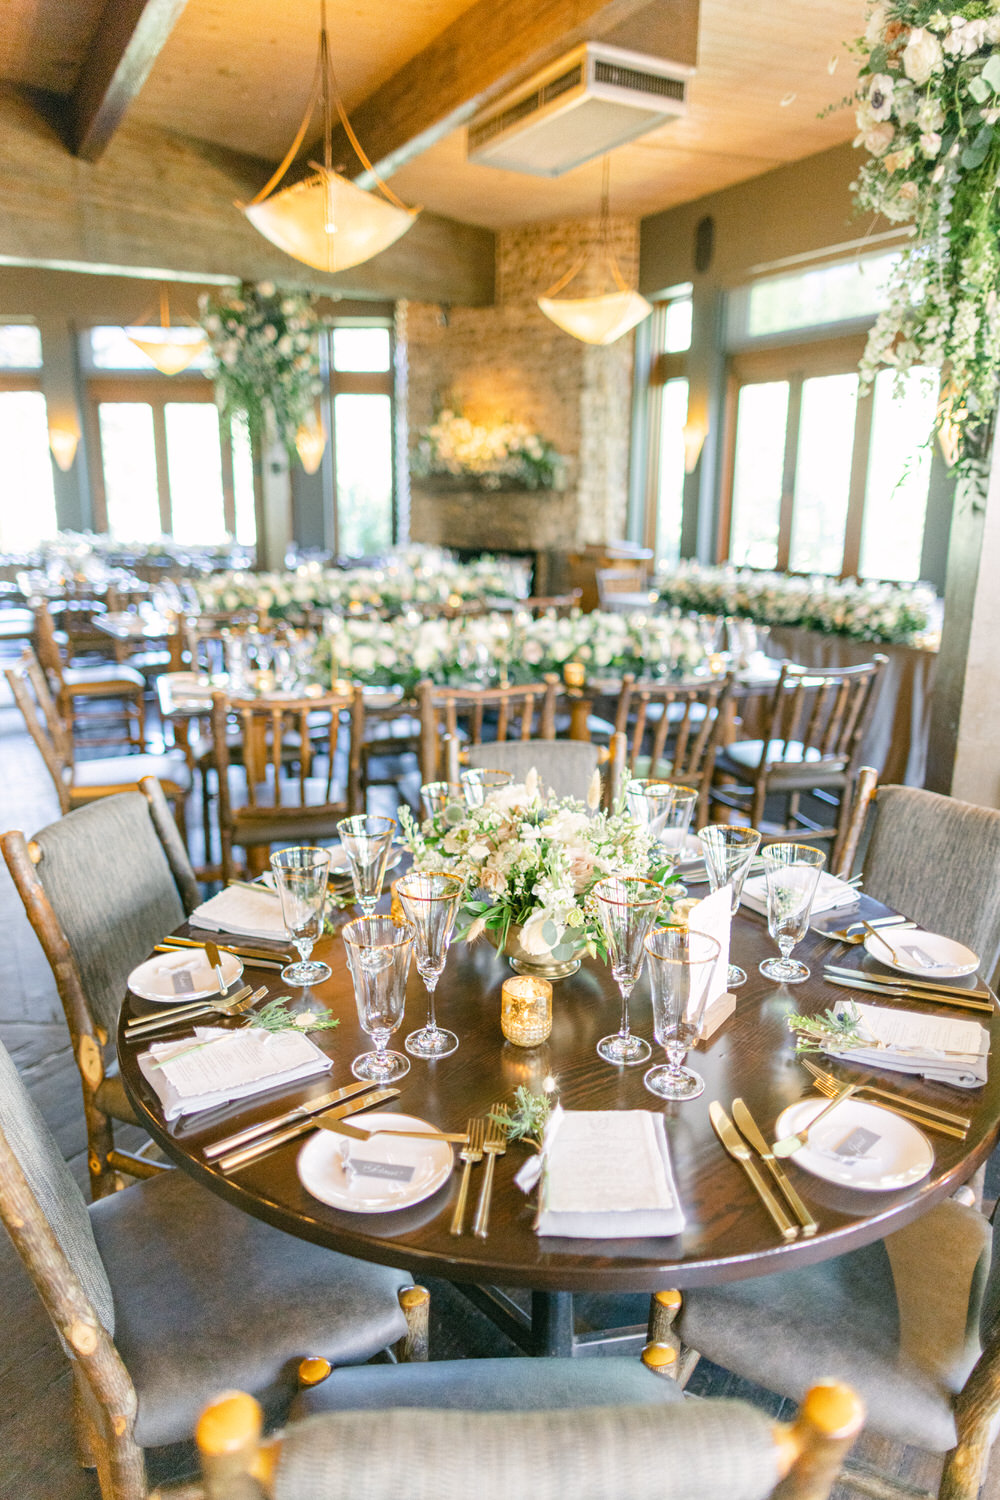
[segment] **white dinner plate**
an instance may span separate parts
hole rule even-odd
[[[174,953],[158,954],[135,969],[128,978],[128,987],[136,995],[146,1000],[159,1003],[178,1004],[207,998],[219,993],[217,978],[204,950],[200,949],[181,949]],[[238,957],[226,952],[220,952],[221,967],[227,987],[231,988],[242,973],[244,967]],[[186,970],[191,976],[193,986],[190,990],[176,988],[173,976],[179,970]]]
[[[360,1141],[321,1130],[311,1136],[298,1155],[297,1168],[299,1179],[309,1193],[330,1206],[351,1212],[372,1214],[394,1211],[415,1205],[433,1194],[450,1176],[455,1159],[449,1142],[432,1138],[424,1142],[414,1138],[377,1136],[368,1141]],[[387,1111],[378,1111],[353,1117],[349,1123],[364,1129],[384,1128],[433,1131],[435,1127],[419,1118]],[[408,1181],[398,1181],[351,1171],[346,1162],[351,1158],[413,1169]]]
[[[864,945],[867,952],[879,962],[900,972],[921,976],[930,979],[947,979],[974,974],[979,967],[979,959],[972,950],[957,942],[944,936],[923,931],[896,931],[888,929],[885,942],[870,933],[866,936]],[[894,949],[900,961],[894,961],[887,943]]]
[[[852,1097],[839,1105],[808,1134],[805,1145],[794,1153],[792,1160],[806,1171],[834,1183],[866,1191],[889,1191],[912,1185],[928,1174],[934,1162],[934,1151],[926,1137],[905,1118],[867,1102]],[[806,1098],[784,1110],[775,1124],[775,1140],[795,1134],[809,1123],[829,1101],[822,1098]]]

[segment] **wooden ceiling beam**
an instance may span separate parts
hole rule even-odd
[[[65,133],[72,153],[82,159],[94,163],[102,155],[125,113],[142,88],[157,57],[188,0],[107,0],[74,91],[66,104]]]
[[[694,65],[697,49],[698,0],[544,0],[476,0],[475,4],[350,113],[351,124],[380,176],[388,176],[468,120],[482,105],[503,92],[532,69],[543,66],[582,41],[602,39]],[[371,175],[356,172],[357,157],[342,128],[336,127],[333,140],[333,159],[361,186],[372,186]],[[303,155],[316,158],[316,143]],[[336,65],[336,36],[332,40]]]

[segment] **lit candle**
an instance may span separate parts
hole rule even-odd
[[[583,663],[576,661],[569,661],[564,664],[563,675],[567,687],[576,689],[583,688],[586,677],[586,669]]]
[[[501,1028],[504,1036],[515,1045],[533,1047],[547,1040],[551,1033],[552,1021],[552,984],[545,979],[525,975],[507,978],[502,985]]]

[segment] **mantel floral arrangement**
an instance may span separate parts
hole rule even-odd
[[[567,945],[604,957],[604,941],[591,893],[598,880],[613,873],[648,874],[664,883],[665,869],[650,870],[651,840],[647,830],[622,811],[598,811],[599,777],[585,802],[545,795],[533,771],[523,783],[515,783],[487,795],[481,807],[455,806],[417,826],[404,807],[399,813],[404,842],[414,855],[414,869],[447,869],[466,879],[468,895],[463,907],[469,922],[463,936],[470,942],[487,933],[502,952],[511,926],[517,927],[521,949],[541,961]]]
[[[563,483],[564,462],[552,444],[523,423],[514,421],[476,424],[461,414],[447,408],[442,410],[433,424],[420,433],[411,460],[411,473],[418,479],[431,478],[460,479],[467,488],[491,491],[506,489],[535,490],[557,488]]]
[[[862,58],[856,99],[859,134],[855,142],[871,154],[854,186],[857,205],[915,227],[889,282],[889,302],[871,330],[861,367],[862,381],[870,385],[880,364],[904,371],[921,364],[942,369],[943,384],[937,423],[946,457],[957,462],[958,472],[982,489],[1000,382],[1000,202],[996,193],[1000,161],[1000,12],[994,0],[965,0],[942,9],[934,0],[879,0],[870,10],[865,36],[854,45]]]
[[[268,420],[272,418],[277,436],[292,456],[295,452],[295,436],[300,426],[313,418],[315,400],[322,388],[317,334],[325,324],[316,312],[314,296],[280,289],[266,280],[255,285],[243,283],[237,293],[202,294],[199,300],[200,322],[213,354],[216,402],[222,418],[227,425],[234,415],[245,414],[254,441],[266,433]]]
[[[763,625],[796,625],[880,643],[910,643],[940,627],[940,602],[930,586],[797,576],[724,566],[710,567],[686,561],[655,581],[661,599],[682,610],[748,617]]]

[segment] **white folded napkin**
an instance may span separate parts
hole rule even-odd
[[[844,1014],[852,1004],[859,1015],[859,1029],[863,1037],[872,1039],[872,1047],[839,1049],[831,1045],[823,1048],[828,1054],[844,1061],[915,1075],[965,1088],[976,1088],[986,1083],[990,1040],[988,1028],[972,1020],[915,1013],[844,1000],[835,1007],[837,1014]]]
[[[847,883],[822,870],[811,909],[812,915],[856,904],[859,900],[859,892]],[[767,915],[767,886],[765,874],[748,878],[745,882],[742,894],[742,904],[750,909],[762,914]]]
[[[162,1102],[165,1120],[201,1111],[330,1070],[333,1062],[306,1035],[297,1031],[269,1032],[261,1028],[244,1027],[237,1030],[214,1027],[199,1027],[192,1038],[154,1044],[137,1059],[141,1071]]]
[[[238,886],[230,886],[194,909],[189,919],[192,924],[211,931],[226,932],[242,936],[283,941],[288,941],[288,933],[283,918],[280,900],[277,893],[264,887],[252,890]]]

